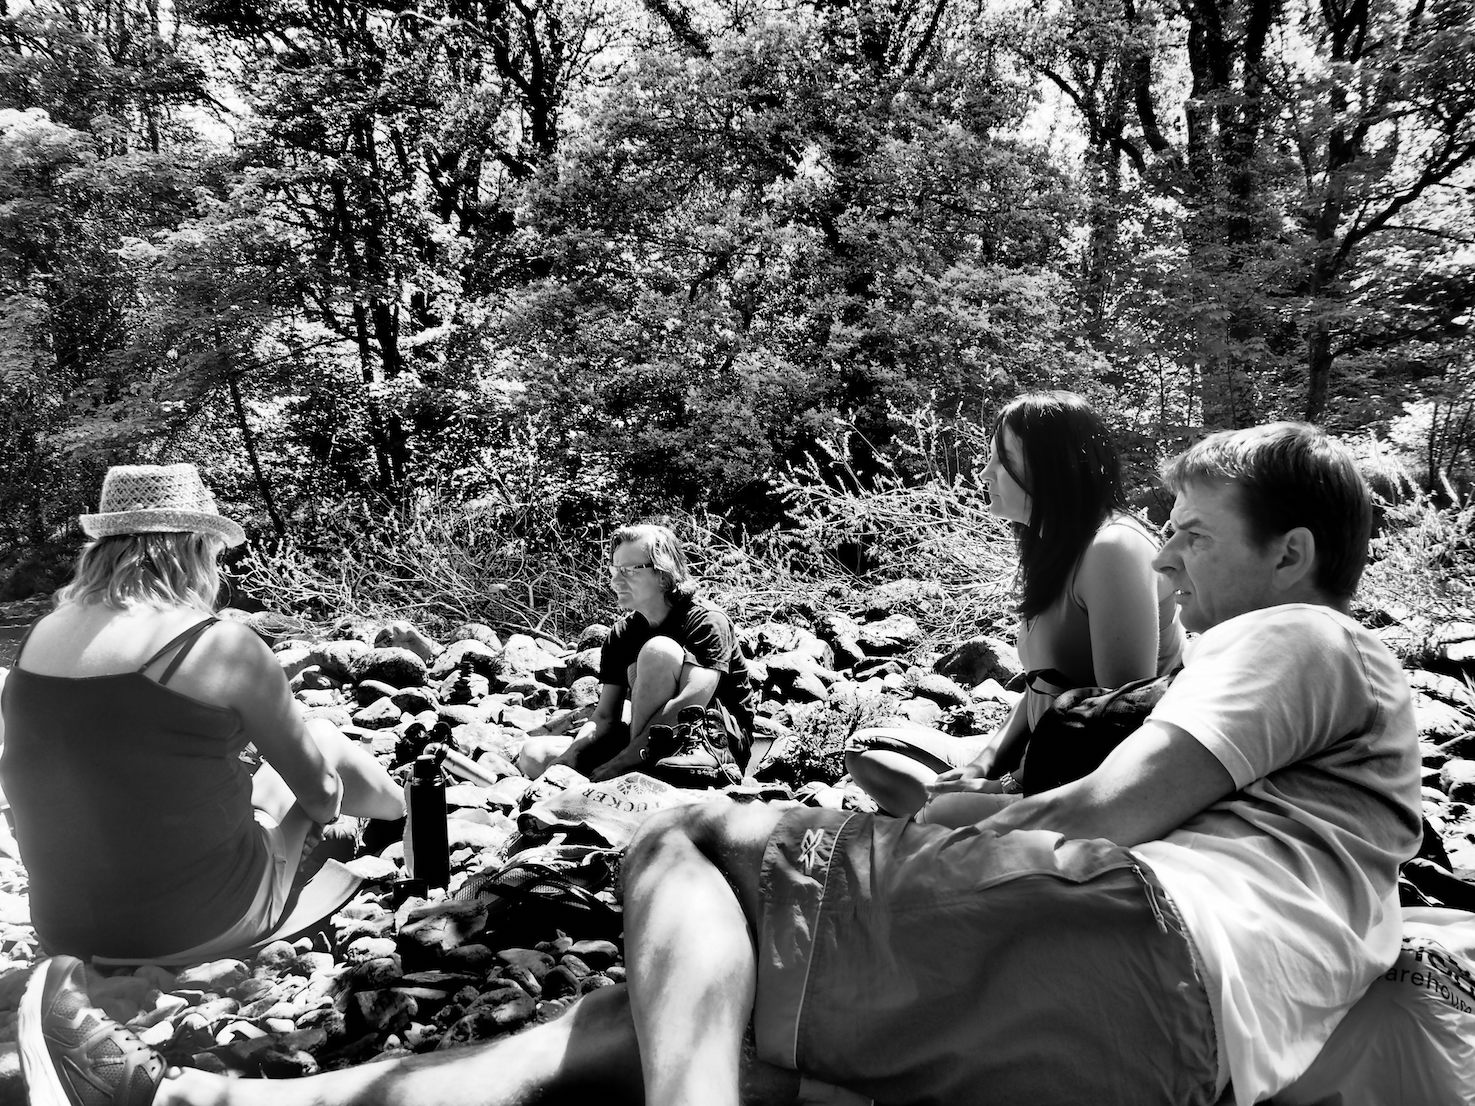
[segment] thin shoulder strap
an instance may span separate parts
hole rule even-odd
[[[157,681],[160,685],[166,685],[181,663],[205,631],[219,620],[213,616],[193,625],[171,640],[144,663],[137,672],[141,674],[172,650],[180,647]]]

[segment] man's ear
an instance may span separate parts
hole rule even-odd
[[[1275,566],[1275,577],[1277,585],[1281,590],[1292,590],[1305,585],[1314,586],[1317,555],[1315,537],[1307,527],[1295,527],[1280,537],[1280,555]]]

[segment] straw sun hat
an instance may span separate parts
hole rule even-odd
[[[79,516],[83,531],[92,538],[145,533],[183,532],[217,536],[228,546],[240,545],[245,539],[244,532],[238,524],[219,513],[212,495],[193,464],[182,463],[169,465],[123,465],[110,468],[103,483],[99,513]]]

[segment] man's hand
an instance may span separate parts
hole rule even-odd
[[[979,761],[948,770],[941,774],[933,781],[925,786],[929,797],[941,794],[964,792],[982,794],[1003,794],[1003,782],[985,777],[988,767]]]

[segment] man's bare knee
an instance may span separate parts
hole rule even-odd
[[[631,673],[632,682],[637,675],[653,678],[660,675],[669,675],[673,680],[680,672],[685,660],[684,648],[670,638],[659,636],[652,638],[641,646]]]
[[[761,803],[739,803],[727,798],[661,811],[646,821],[631,844],[625,863],[631,880],[648,866],[658,873],[673,857],[672,850],[694,848],[718,869],[733,887],[750,921],[756,917],[761,864],[767,841],[784,810]]]

